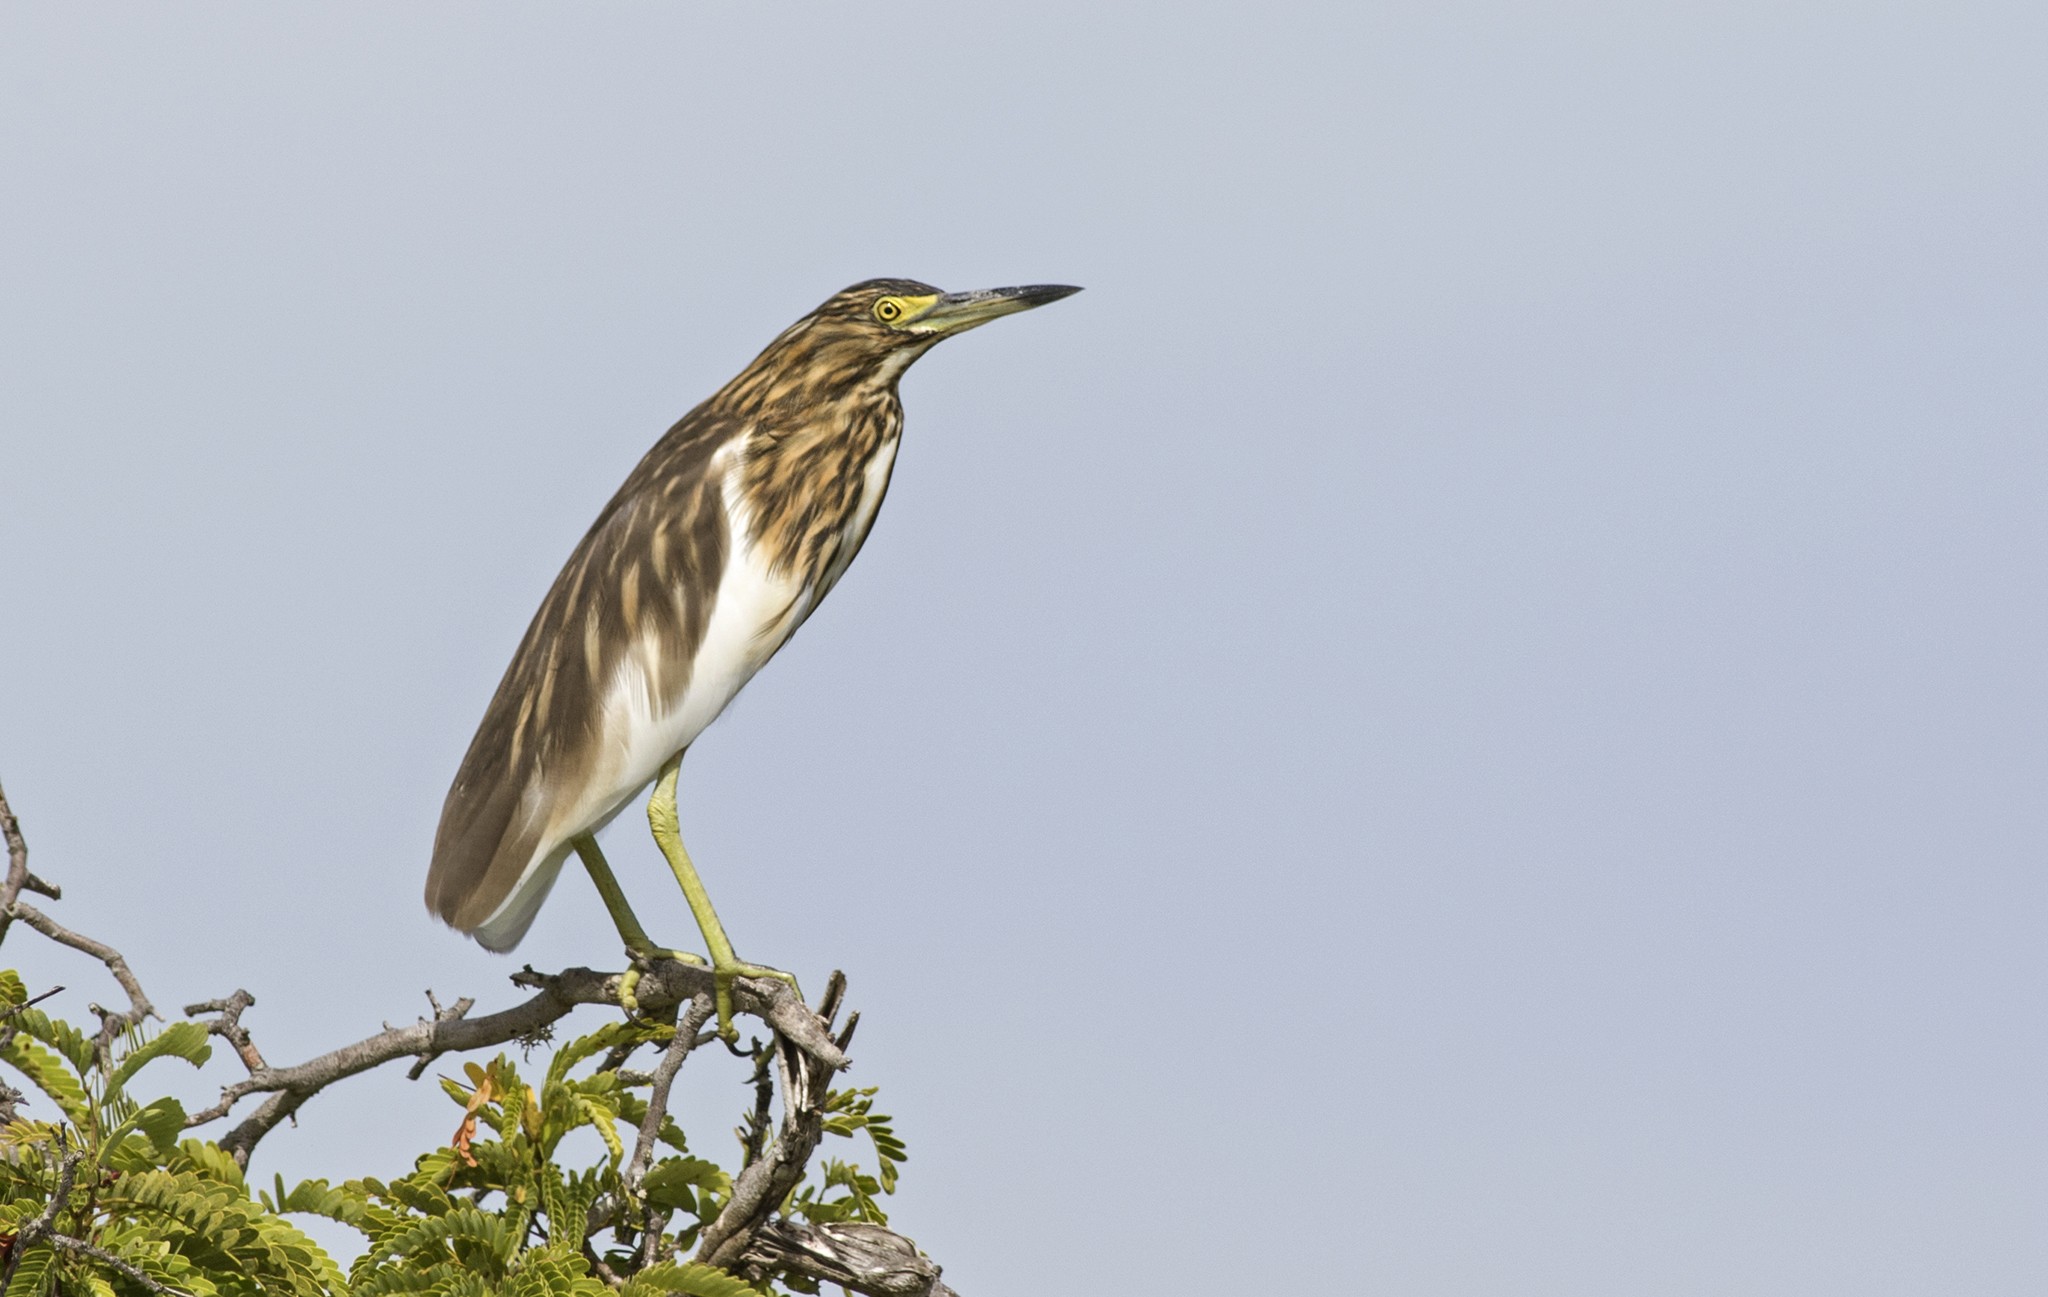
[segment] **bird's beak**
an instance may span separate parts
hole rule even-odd
[[[1031,309],[1066,297],[1082,290],[1078,287],[1065,285],[1033,285],[941,294],[929,309],[905,326],[909,331],[947,335],[965,331],[1002,316]]]

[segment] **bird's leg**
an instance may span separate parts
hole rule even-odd
[[[655,959],[670,959],[701,965],[705,961],[694,953],[664,949],[655,946],[633,912],[593,837],[587,834],[574,838],[573,846],[597,888],[617,928],[632,964],[621,977],[620,999],[628,1014],[637,1012],[638,1006],[634,993],[644,964]]]
[[[730,1041],[738,1039],[732,1023],[731,984],[738,977],[769,977],[785,982],[801,997],[801,991],[793,974],[738,960],[680,837],[675,793],[681,758],[680,752],[664,766],[648,802],[648,815],[652,833],[672,869],[706,941],[711,957],[719,1035]]]

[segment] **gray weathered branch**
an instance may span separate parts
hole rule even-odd
[[[189,1018],[195,1018],[202,1014],[219,1014],[208,1026],[209,1034],[220,1036],[229,1041],[246,1068],[251,1074],[268,1069],[267,1065],[246,1029],[240,1023],[241,1014],[256,1003],[250,992],[239,988],[227,997],[184,1006],[184,1015]]]
[[[95,1049],[103,1064],[109,1059],[114,1041],[124,1032],[150,1017],[159,1016],[121,953],[104,943],[71,931],[29,905],[15,900],[5,911],[5,918],[17,919],[61,944],[78,950],[101,960],[130,999],[128,1010],[109,1010],[94,1002],[87,1006],[100,1020],[101,1026],[95,1040]]]
[[[29,880],[27,844],[5,795],[4,788],[0,788],[0,839],[4,839],[8,854],[8,866],[4,881],[0,883],[0,941],[4,939],[12,921],[12,909]]]
[[[52,1233],[46,1236],[44,1241],[56,1248],[90,1257],[101,1264],[117,1271],[150,1293],[171,1294],[180,1292],[164,1285],[124,1259],[91,1243],[65,1235]]]
[[[187,1118],[188,1127],[225,1118],[240,1100],[259,1093],[271,1096],[218,1142],[244,1167],[255,1144],[326,1086],[399,1058],[468,1051],[531,1038],[582,1004],[618,1005],[621,974],[575,968],[547,975],[528,968],[513,976],[514,984],[540,989],[525,1003],[477,1019],[453,1014],[389,1029],[291,1067],[254,1069],[246,1079],[223,1088],[221,1103]],[[801,1045],[802,1051],[829,1072],[845,1066],[847,1057],[812,1012],[783,983],[770,979],[745,979],[734,982],[734,1010],[758,1017]],[[660,1012],[712,991],[712,975],[707,969],[674,961],[657,961],[642,975],[635,992],[643,1011]]]
[[[941,1267],[921,1253],[912,1242],[880,1225],[851,1221],[812,1225],[782,1217],[759,1224],[739,1259],[743,1267],[771,1273],[792,1272],[875,1297],[958,1297],[941,1279]]]
[[[780,1035],[774,1042],[784,1103],[784,1120],[775,1140],[765,1155],[747,1165],[734,1180],[731,1196],[721,1214],[703,1230],[697,1260],[732,1270],[754,1234],[803,1178],[811,1156],[823,1134],[824,1108],[833,1071]],[[821,1006],[820,1020],[828,1025],[837,1014],[845,989],[844,975],[835,972]],[[858,1020],[854,1014],[833,1043],[842,1051],[851,1039]]]
[[[708,1040],[698,1034],[716,1010],[714,997],[700,994],[680,1009],[671,1043],[650,1079],[650,1093],[631,1158],[620,1179],[626,1195],[641,1202],[641,1266],[652,1265],[663,1225],[657,1221],[657,1208],[644,1200],[643,1186],[667,1112],[673,1082],[689,1053]]]
[[[68,1147],[60,1133],[58,1144],[59,1160],[56,1183],[50,1198],[42,1211],[18,1231],[8,1251],[4,1271],[0,1271],[0,1295],[10,1286],[20,1259],[37,1243],[50,1237],[57,1216],[67,1206],[84,1153],[82,1148]]]

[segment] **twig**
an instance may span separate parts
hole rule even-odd
[[[96,1041],[96,1048],[103,1063],[109,1056],[113,1042],[124,1031],[139,1024],[147,1018],[159,1016],[121,953],[104,943],[71,931],[25,903],[16,901],[8,906],[6,913],[56,941],[101,960],[130,999],[130,1008],[124,1011],[107,1010],[94,1003],[88,1007],[101,1018],[101,1028]]]
[[[803,1178],[809,1160],[822,1137],[824,1108],[832,1071],[779,1035],[775,1045],[784,1103],[784,1119],[773,1145],[763,1157],[744,1168],[734,1181],[731,1196],[717,1218],[703,1229],[696,1260],[733,1270],[760,1227]],[[835,972],[824,1003],[836,1010],[844,990],[844,975]],[[856,1022],[850,1021],[833,1043],[841,1050],[849,1043]]]
[[[110,946],[67,929],[33,907],[17,901],[8,906],[8,914],[61,944],[83,952],[101,961],[109,970],[130,1000],[130,1009],[120,1015],[131,1026],[147,1018],[159,1016],[122,954]]]
[[[4,881],[0,883],[0,940],[4,940],[12,921],[12,909],[31,876],[28,869],[28,848],[17,819],[7,801],[4,790],[0,788],[0,838],[4,838],[8,854],[8,866]]]
[[[772,1103],[774,1093],[773,1044],[763,1045],[757,1042],[755,1046],[754,1069],[750,1082],[755,1092],[755,1105],[740,1132],[743,1149],[742,1169],[753,1164],[762,1156],[771,1129]]]
[[[594,1273],[608,1288],[617,1289],[622,1288],[626,1280],[615,1272],[589,1245],[587,1240],[582,1251],[586,1261],[591,1267]]]
[[[641,1122],[634,1152],[623,1178],[626,1188],[637,1197],[651,1162],[661,1127],[665,1119],[672,1086],[684,1060],[703,1040],[698,1034],[715,1009],[713,998],[701,995],[689,1002],[677,1018],[672,1041],[649,1081],[651,1088],[646,1111]]]
[[[59,1138],[60,1160],[57,1185],[43,1211],[19,1231],[9,1252],[4,1270],[0,1275],[0,1295],[10,1286],[20,1259],[30,1248],[50,1234],[58,1214],[66,1206],[76,1177],[77,1169],[85,1154],[83,1148],[66,1148],[61,1132]]]
[[[736,979],[731,986],[735,1011],[760,1019],[826,1067],[837,1072],[850,1063],[842,1047],[833,1040],[827,1020],[815,1013],[782,981],[765,979]],[[643,1012],[659,1013],[714,989],[713,973],[707,967],[662,959],[648,966],[635,990]],[[586,968],[572,968],[556,974],[542,974],[529,968],[511,976],[514,985],[547,989],[578,1004],[618,1005],[622,973],[597,972]]]
[[[440,1023],[464,1018],[475,1002],[472,997],[461,997],[451,1006],[444,1009],[430,988],[425,994],[433,1011],[433,1022]],[[407,1079],[417,1081],[446,1050],[437,1049],[421,1054],[407,1074]]]
[[[221,1017],[208,1024],[208,1033],[227,1039],[250,1074],[267,1069],[267,1065],[246,1029],[239,1024],[242,1012],[255,1005],[256,1001],[248,991],[238,988],[228,997],[184,1006],[184,1014],[189,1018],[206,1013],[217,1013]]]
[[[513,976],[514,984],[539,988],[539,993],[518,1006],[479,1018],[449,1016],[390,1029],[295,1066],[255,1070],[246,1080],[224,1087],[219,1105],[187,1117],[188,1128],[224,1118],[241,1099],[264,1092],[272,1096],[218,1141],[244,1168],[254,1145],[324,1087],[397,1058],[481,1049],[533,1035],[583,1004],[617,1005],[621,974],[574,968],[555,974],[542,974],[529,969]],[[744,978],[734,983],[735,1009],[767,1021],[785,1035],[802,1037],[802,1053],[828,1071],[846,1066],[846,1055],[824,1025],[780,981]],[[643,974],[636,992],[644,1010],[659,1011],[712,992],[711,971],[676,961],[660,961]]]
[[[716,1009],[713,996],[699,994],[678,1015],[672,1040],[652,1078],[652,1086],[632,1157],[621,1180],[628,1195],[642,1202],[641,1266],[653,1264],[662,1228],[655,1220],[655,1208],[644,1200],[643,1183],[652,1161],[661,1126],[666,1118],[672,1085],[686,1057],[699,1043],[698,1033]]]
[[[0,1013],[0,1022],[9,1019],[41,1002],[61,993],[66,987],[59,985],[26,1000],[20,1004],[9,1007]]]
[[[104,1265],[109,1266],[151,1293],[176,1294],[184,1291],[165,1286],[123,1259],[86,1241],[59,1234],[49,1234],[45,1240],[55,1247],[88,1256]]]

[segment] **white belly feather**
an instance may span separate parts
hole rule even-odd
[[[778,649],[808,612],[813,596],[795,573],[771,574],[767,557],[754,545],[745,504],[738,490],[737,458],[725,476],[722,491],[727,513],[729,544],[710,618],[687,673],[651,669],[658,644],[651,635],[621,662],[605,698],[601,731],[605,744],[618,754],[607,779],[597,781],[596,805],[579,806],[557,822],[564,836],[580,833],[597,817],[607,821],[621,805],[653,780],[668,759],[691,744]],[[651,680],[685,678],[680,696],[653,697]]]
[[[679,697],[657,696],[654,681],[679,679],[681,672],[652,667],[660,646],[651,634],[620,661],[602,702],[597,773],[574,798],[540,785],[527,790],[534,809],[553,801],[542,844],[517,886],[476,935],[487,944],[522,934],[568,856],[572,838],[602,829],[655,778],[667,760],[690,745],[809,615],[821,594],[794,572],[772,573],[767,555],[755,547],[748,511],[739,490],[739,457],[728,454],[722,484],[730,540],[710,618]],[[897,447],[892,437],[865,467],[861,497],[849,520],[839,553],[822,577],[825,591],[836,584],[870,529],[887,486]]]

